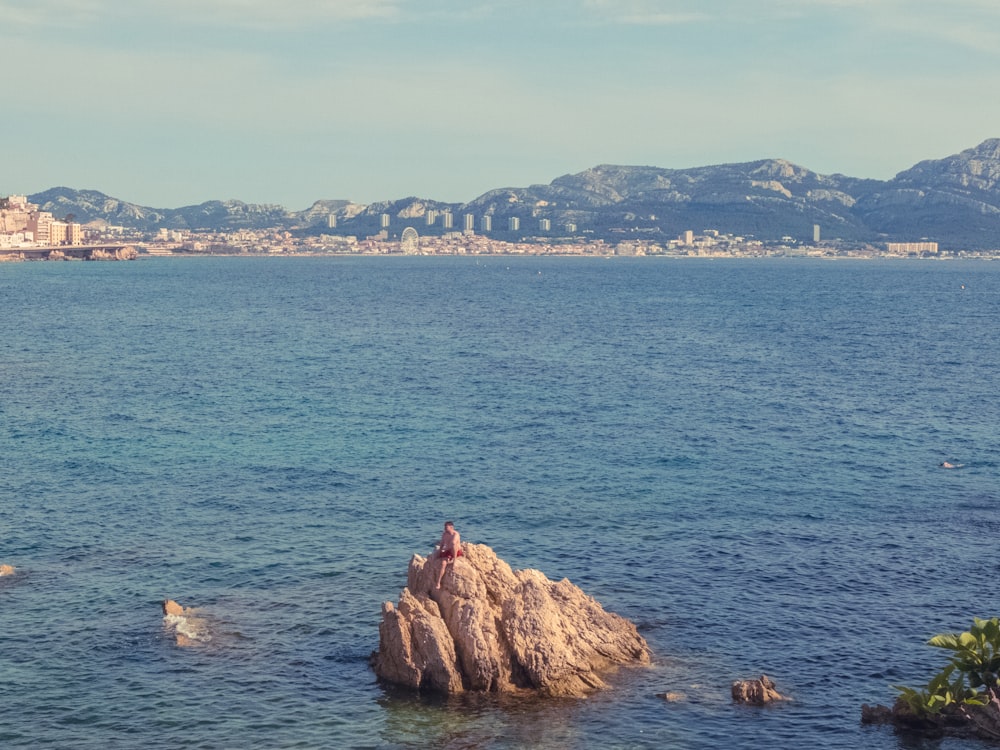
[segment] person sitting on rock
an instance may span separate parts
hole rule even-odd
[[[444,526],[444,530],[438,546],[438,557],[443,560],[437,581],[436,589],[440,589],[442,580],[448,568],[454,561],[458,557],[462,556],[460,534],[455,529],[452,521],[447,521]]]

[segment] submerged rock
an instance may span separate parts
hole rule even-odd
[[[207,624],[203,619],[197,616],[194,609],[183,607],[173,600],[167,599],[162,602],[163,620],[165,629],[174,635],[177,646],[186,647],[209,642],[211,638]]]
[[[661,698],[665,701],[670,703],[681,702],[687,700],[687,696],[685,693],[677,691],[668,691],[663,693],[657,693],[655,696]]]
[[[553,582],[537,570],[514,571],[486,545],[467,544],[438,589],[434,588],[442,560],[414,555],[409,565],[407,587],[402,590],[397,607],[390,602],[383,604],[379,649],[372,656],[372,666],[380,679],[413,688],[449,694],[472,690],[502,693],[532,691],[551,696],[581,696],[606,685],[601,676],[619,665],[649,663],[649,647],[630,621],[602,609],[601,605],[567,580]]]
[[[734,702],[759,706],[776,701],[788,700],[788,698],[778,693],[774,682],[764,674],[758,679],[733,681],[731,691]]]

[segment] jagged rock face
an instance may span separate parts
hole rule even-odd
[[[892,236],[925,236],[956,244],[960,247],[995,247],[1000,219],[1000,139],[989,139],[978,146],[943,159],[923,161],[900,173],[892,180],[858,201],[856,212],[869,227]]]
[[[464,553],[446,574],[439,590],[434,587],[442,561],[414,555],[409,566],[407,587],[402,591],[397,607],[387,601],[383,606],[379,650],[373,654],[373,668],[380,679],[405,686],[449,694],[470,690],[504,693],[532,690],[548,696],[582,696],[605,685],[602,675],[622,664],[647,664],[651,656],[647,644],[630,621],[604,610],[601,605],[567,580],[553,582],[536,570],[514,571],[486,545],[463,544]]]
[[[779,694],[773,681],[764,674],[759,679],[741,680],[735,681],[732,685],[731,691],[734,702],[759,706],[776,701],[788,700],[785,696]]]
[[[927,160],[920,162],[913,167],[898,174],[894,181],[901,185],[931,188],[944,191],[951,190],[961,193],[988,193],[995,200],[995,192],[1000,186],[1000,139],[989,139],[973,148],[967,149],[958,154],[937,160]]]

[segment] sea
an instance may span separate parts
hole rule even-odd
[[[785,748],[970,750],[986,746],[970,740],[921,740],[860,723],[861,704],[893,703],[896,685],[922,685],[946,660],[926,640],[1000,613],[1000,263],[990,261],[512,257],[143,258],[133,262],[0,264],[0,561],[17,569],[0,580],[0,747],[33,749],[176,748],[338,748],[474,750],[525,748]],[[522,700],[485,695],[424,696],[379,683],[370,667],[383,602],[398,600],[412,554],[429,554],[445,520],[453,520],[465,541],[489,545],[512,566],[571,581],[611,610],[635,622],[655,655],[651,666],[616,671],[608,689],[579,700]],[[160,612],[165,597],[198,610],[211,639],[186,649],[177,645]],[[765,673],[790,700],[758,709],[732,704],[730,683]]]

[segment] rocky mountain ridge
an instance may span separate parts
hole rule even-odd
[[[345,200],[322,200],[299,212],[272,205],[219,200],[175,209],[147,208],[92,191],[54,188],[29,198],[58,217],[73,214],[78,222],[101,221],[147,231],[162,228],[224,231],[273,228],[309,233],[376,234],[382,227],[382,216],[388,214],[390,235],[410,224],[424,235],[463,229],[463,215],[474,215],[476,231],[482,231],[482,216],[491,216],[492,226],[486,233],[510,240],[532,237],[586,236],[616,241],[632,236],[668,240],[689,229],[698,233],[707,228],[769,241],[786,236],[811,241],[814,224],[820,226],[823,238],[863,242],[933,240],[950,249],[994,249],[1000,247],[1000,137],[946,158],[922,161],[886,181],[816,173],[781,158],[681,169],[640,166],[600,165],[576,174],[560,176],[547,185],[494,189],[466,203],[448,203],[417,197],[361,205]],[[451,212],[452,227],[427,214]]]

